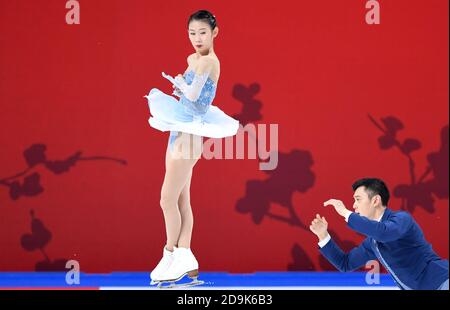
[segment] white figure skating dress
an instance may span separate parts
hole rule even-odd
[[[183,78],[179,77],[173,78],[167,75],[163,71],[163,76],[171,81],[178,88],[172,93],[180,98],[178,100],[174,97],[163,92],[156,88],[151,89],[147,97],[151,116],[149,120],[150,125],[154,128],[164,132],[170,131],[169,144],[171,143],[179,132],[187,133],[205,137],[218,138],[222,138],[235,135],[239,127],[239,122],[226,114],[212,103],[216,93],[217,86],[209,76],[209,71],[200,74],[191,69],[185,72]]]

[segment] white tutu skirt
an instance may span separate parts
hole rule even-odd
[[[175,132],[182,132],[205,137],[216,138],[222,138],[235,135],[239,127],[239,122],[226,114],[216,106],[211,105],[206,113],[202,115],[196,115],[191,112],[178,100],[172,96],[168,95],[156,88],[152,88],[146,97],[148,101],[150,112],[152,116],[149,119],[149,124],[154,128],[164,132],[168,131]]]

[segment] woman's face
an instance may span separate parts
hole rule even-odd
[[[212,31],[210,26],[206,22],[195,20],[190,22],[188,29],[189,38],[195,50],[201,54],[207,53],[212,46],[214,37],[217,35],[217,27]]]

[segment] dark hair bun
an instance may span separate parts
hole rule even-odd
[[[190,22],[194,20],[203,21],[209,24],[212,30],[213,30],[216,28],[217,24],[215,15],[214,15],[210,12],[206,10],[199,10],[191,15],[189,18],[188,23],[188,27],[190,23]]]

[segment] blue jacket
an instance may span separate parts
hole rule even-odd
[[[354,270],[362,267],[370,260],[377,259],[387,269],[394,280],[401,289],[437,289],[443,282],[449,278],[449,265],[448,260],[443,260],[433,251],[430,243],[425,240],[422,230],[409,213],[401,211],[396,213],[387,207],[380,222],[371,220],[353,212],[348,219],[348,226],[356,232],[366,235],[367,237],[360,246],[356,247],[348,253],[344,253],[332,239],[319,250],[337,269],[344,272]]]

